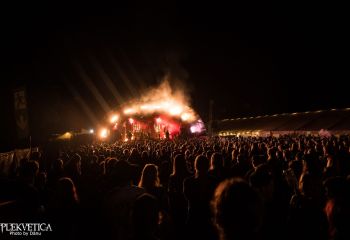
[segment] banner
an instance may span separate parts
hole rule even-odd
[[[15,152],[13,151],[5,153],[0,153],[0,176],[2,177],[6,176],[5,177],[9,175],[14,158],[14,156]]]
[[[28,137],[29,133],[28,114],[27,109],[27,105],[26,92],[25,88],[19,88],[21,89],[16,89],[14,92],[14,107],[15,119],[17,128],[18,138],[21,139]]]
[[[34,152],[38,152],[39,151],[38,147],[35,147],[31,149],[30,148],[22,149],[16,149],[12,151],[3,153],[0,153],[0,177],[6,177],[10,175],[11,171],[14,171],[19,165],[20,160],[24,158],[29,158],[30,156],[30,151]]]

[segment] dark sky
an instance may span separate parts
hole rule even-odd
[[[173,85],[182,84],[190,96],[192,104],[204,120],[208,119],[209,100],[214,99],[214,119],[242,116],[349,107],[350,100],[346,83],[349,79],[347,47],[348,43],[346,22],[338,7],[307,4],[299,5],[288,3],[243,3],[225,6],[212,4],[191,6],[170,1],[166,3],[138,6],[80,6],[76,8],[64,6],[17,6],[6,9],[1,22],[1,56],[2,60],[1,83],[1,146],[12,144],[16,138],[13,108],[13,88],[26,85],[29,105],[30,128],[33,136],[43,133],[61,132],[72,129],[94,126],[93,119],[83,106],[87,106],[98,120],[103,118],[105,110],[88,86],[87,81],[94,85],[110,108],[123,102],[117,99],[103,79],[108,78],[114,85],[122,99],[126,100],[136,96],[146,88],[158,83],[165,72],[170,72],[174,78]]]

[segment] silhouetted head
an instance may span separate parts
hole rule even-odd
[[[291,170],[293,170],[293,172],[295,175],[297,179],[299,179],[302,172],[303,165],[302,167],[302,161],[298,160],[293,160],[289,162],[288,165]]]
[[[148,161],[148,157],[149,157],[147,152],[145,151],[144,150],[141,154],[141,157],[144,162],[147,162]]]
[[[123,152],[123,154],[126,160],[130,155],[130,151],[128,149],[124,149]]]
[[[56,199],[55,199],[58,203],[59,205],[64,206],[70,206],[78,202],[78,197],[75,186],[73,182],[70,178],[65,177],[58,179],[56,190]]]
[[[140,156],[140,155],[137,149],[135,148],[134,147],[131,151],[130,156],[130,158],[136,158]]]
[[[63,166],[63,160],[61,159],[57,159],[53,161],[52,164],[52,170],[55,172],[62,172],[64,167]]]
[[[255,170],[249,177],[249,182],[251,186],[259,192],[265,202],[269,202],[272,201],[273,197],[274,189],[274,183],[271,170],[267,164],[260,164]]]
[[[66,170],[71,177],[75,177],[81,174],[81,156],[78,154],[74,154],[67,163]]]
[[[276,158],[276,148],[272,147],[270,148],[269,148],[267,152],[268,156],[268,159],[272,159]]]
[[[211,157],[211,164],[210,168],[213,169],[222,169],[224,167],[223,164],[223,159],[221,154],[217,153],[213,153]]]
[[[113,173],[115,169],[115,167],[117,163],[118,162],[116,158],[107,158],[105,161],[105,173],[107,176],[111,176]]]
[[[262,219],[262,202],[258,194],[242,179],[237,178],[223,181],[216,189],[212,203],[213,220],[219,231],[221,239],[249,239],[257,233],[261,225]]]
[[[307,172],[301,174],[299,181],[299,189],[300,193],[308,197],[315,198],[316,198],[320,197],[321,191],[321,183],[319,179]]]
[[[317,156],[316,156],[313,154],[307,154],[303,156],[303,172],[307,172],[311,174],[320,174],[321,170],[320,162],[318,162]]]
[[[272,174],[270,169],[267,164],[260,164],[255,170],[249,177],[249,181],[251,186],[255,188],[260,188],[264,186],[269,185],[272,181]]]
[[[114,163],[111,173],[112,180],[119,184],[131,183],[131,181],[135,175],[136,169],[135,165],[130,164],[128,161],[122,160],[116,160],[115,165]]]
[[[209,159],[211,159],[211,157],[213,153],[211,150],[207,150],[209,151],[206,151],[205,156]]]
[[[202,175],[207,173],[209,169],[209,162],[208,158],[203,155],[198,155],[195,160],[195,165],[196,175]]]
[[[187,173],[187,169],[186,162],[185,158],[183,154],[177,154],[174,159],[173,164],[173,170],[172,174],[175,175],[179,174],[180,175],[186,174]]]
[[[146,164],[144,168],[143,169],[140,181],[139,182],[139,187],[142,187],[146,189],[146,190],[149,189],[159,186],[159,179],[158,168],[156,165],[152,164]]]

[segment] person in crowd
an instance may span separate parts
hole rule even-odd
[[[170,213],[173,219],[174,224],[178,231],[177,232],[179,236],[183,233],[185,225],[187,213],[187,202],[184,195],[183,190],[183,184],[184,180],[190,176],[190,174],[187,168],[186,162],[185,158],[183,154],[177,154],[173,161],[173,171],[169,178],[168,190],[169,200],[169,207]]]
[[[212,154],[210,160],[211,160],[210,165],[209,174],[212,176],[219,182],[223,181],[227,176],[227,172],[225,171],[223,159],[222,155],[219,153],[216,152]]]
[[[149,194],[145,193],[142,194],[136,199],[132,209],[131,217],[132,221],[132,240],[158,240],[159,230],[158,223],[159,225],[159,209],[157,199],[153,196]]]
[[[203,155],[197,155],[195,162],[195,175],[186,179],[185,179],[183,187],[184,194],[188,202],[188,211],[187,226],[191,236],[195,237],[196,236],[202,239],[210,239],[213,234],[213,230],[211,222],[210,211],[210,202],[213,196],[214,190],[217,185],[217,181],[208,173],[209,167],[209,160]]]
[[[328,223],[328,235],[329,239],[334,240],[344,240],[350,238],[350,218],[349,220],[350,212],[350,182],[346,180],[346,178],[338,176],[340,177],[331,177],[325,180],[324,185],[325,190],[327,199],[324,209],[327,217]]]
[[[260,197],[243,179],[237,178],[222,181],[215,191],[215,193],[211,203],[214,223],[218,230],[219,234],[220,240],[250,240],[259,239],[259,232],[262,224],[262,220],[263,205]]]
[[[56,159],[52,161],[52,165],[51,168],[48,173],[47,179],[47,183],[51,189],[52,188],[53,188],[55,184],[56,184],[58,180],[64,176],[64,164],[62,159]]]
[[[70,178],[64,177],[58,180],[54,193],[48,207],[48,219],[53,225],[55,232],[52,236],[54,236],[54,239],[77,239],[79,236],[79,224],[81,220],[80,218],[79,199],[74,182]]]
[[[19,178],[15,185],[11,186],[11,191],[13,195],[13,199],[15,200],[18,207],[18,214],[24,219],[33,221],[33,220],[37,219],[40,215],[41,204],[40,193],[35,185],[38,173],[39,173],[39,163],[36,161],[29,160],[31,161],[22,161],[19,171]]]
[[[130,216],[133,205],[135,201],[141,194],[145,193],[145,189],[134,185],[132,180],[136,171],[136,167],[124,160],[120,160],[115,162],[111,167],[110,174],[111,179],[114,179],[114,184],[110,186],[102,200],[101,208],[101,224],[105,230],[101,235],[102,235],[104,239],[128,239],[132,234],[132,228]]]
[[[138,186],[141,188],[145,189],[146,192],[154,196],[159,202],[159,204],[164,204],[165,194],[164,188],[160,185],[160,181],[159,177],[158,168],[155,164],[146,164],[144,168],[143,169],[140,180]]]
[[[81,156],[77,153],[75,153],[69,160],[64,167],[65,175],[67,177],[71,178],[76,185],[79,183],[81,172]]]
[[[327,239],[327,224],[326,217],[323,211],[318,179],[308,172],[304,172],[301,176],[299,182],[299,192],[293,195],[290,202],[290,209],[289,220],[288,225],[291,238],[308,239],[312,238],[323,239]]]

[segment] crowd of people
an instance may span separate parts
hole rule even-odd
[[[7,203],[0,205],[0,214],[1,222],[44,222],[52,224],[52,232],[46,234],[44,239],[171,239],[308,239],[335,240],[350,239],[350,136],[322,138],[315,136],[286,136],[277,137],[247,137],[213,138],[205,137],[174,141],[166,140],[149,140],[125,142],[84,144],[80,146],[66,145],[60,148],[42,148],[37,152],[32,152],[28,158],[20,159],[9,175],[0,181],[0,198]]]

